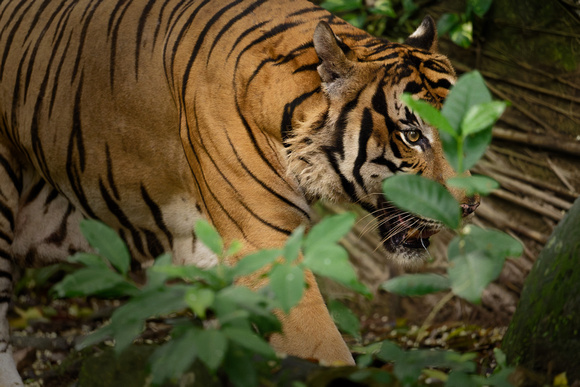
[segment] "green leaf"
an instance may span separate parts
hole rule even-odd
[[[440,291],[445,290],[450,288],[450,282],[448,278],[434,273],[420,273],[416,274],[401,275],[393,278],[385,282],[381,285],[382,289],[393,293],[405,296],[418,296],[433,293]]]
[[[241,259],[233,268],[234,276],[242,276],[246,275],[251,274],[261,269],[265,266],[273,262],[281,256],[283,250],[277,249],[272,249],[268,250],[261,250],[255,253],[253,253]]]
[[[114,338],[116,342],[115,352],[119,353],[132,343],[135,337],[139,335],[144,328],[146,319],[155,316],[181,311],[187,307],[184,297],[187,287],[182,285],[176,286],[151,289],[148,291],[142,292],[132,298],[125,304],[116,310],[111,317],[111,323],[110,325],[114,332]]]
[[[401,96],[401,100],[423,119],[431,125],[455,137],[459,136],[457,132],[449,123],[439,110],[438,110],[427,102],[420,100],[415,100],[410,93],[405,93]]]
[[[333,13],[346,12],[359,10],[363,7],[362,0],[326,0],[320,4],[320,6]]]
[[[215,371],[222,363],[228,347],[228,341],[224,333],[215,329],[208,329],[206,330],[200,330],[196,335],[195,340],[197,348],[200,348],[197,354],[198,358],[212,371]]]
[[[443,36],[450,31],[460,23],[460,17],[456,14],[445,13],[440,18],[437,23],[437,31],[439,36]]]
[[[463,166],[464,170],[468,170],[474,166],[484,154],[492,139],[492,129],[490,126],[489,128],[474,134],[469,135],[464,138],[464,144],[463,148],[465,156]]]
[[[472,176],[462,177],[457,177],[451,178],[446,181],[447,185],[465,190],[466,196],[472,196],[477,193],[483,195],[488,195],[494,190],[499,188],[499,183],[493,179],[486,176],[480,175],[476,175]]]
[[[298,258],[302,244],[304,234],[304,230],[305,230],[304,226],[300,226],[295,229],[287,240],[283,249],[283,255],[287,262],[292,262]]]
[[[81,252],[69,257],[68,261],[72,263],[79,263],[83,264],[88,267],[100,268],[104,269],[111,270],[105,261],[102,257],[94,254],[86,253]]]
[[[229,340],[233,341],[255,353],[265,356],[269,358],[275,358],[275,353],[271,346],[263,339],[255,334],[250,330],[232,327],[227,327],[223,329],[223,332]]]
[[[196,341],[197,329],[192,327],[186,330],[179,337],[175,337],[157,349],[151,356],[149,360],[151,369],[152,385],[161,385],[167,380],[178,380],[183,374],[193,363],[197,356],[197,345]]]
[[[466,225],[463,230],[465,243],[467,251],[481,250],[480,249],[488,251],[490,255],[505,257],[520,257],[523,253],[523,244],[509,235],[500,231],[491,229],[485,229],[472,225]]]
[[[476,250],[457,255],[452,254],[450,245],[449,252],[450,267],[448,269],[449,277],[453,293],[473,303],[480,304],[482,291],[488,286],[490,282],[496,279],[499,275],[505,259],[491,256],[485,250]]]
[[[216,230],[210,223],[205,220],[198,220],[195,225],[194,230],[196,235],[202,242],[206,246],[213,252],[220,257],[222,255],[224,247],[223,241],[221,237]]]
[[[333,300],[328,303],[328,308],[331,316],[339,329],[344,332],[358,339],[362,338],[361,337],[360,332],[360,323],[358,317],[347,307],[338,300]]]
[[[319,245],[336,243],[342,239],[351,229],[356,219],[356,215],[354,213],[347,212],[340,214],[326,217],[311,229],[305,239],[304,244],[304,250],[307,251]]]
[[[444,153],[445,157],[454,170],[457,171],[459,170],[458,139],[444,132],[439,132],[440,139]]]
[[[480,73],[476,71],[472,71],[459,77],[456,83],[451,89],[441,110],[443,115],[458,134],[460,132],[461,124],[466,113],[474,105],[491,101],[491,96]]]
[[[166,278],[178,278],[184,280],[188,280],[193,282],[198,281],[202,281],[213,287],[220,287],[222,284],[221,280],[215,275],[215,273],[207,269],[202,269],[196,266],[190,265],[173,265],[169,266],[154,266],[148,270],[158,273],[162,273],[168,277]]]
[[[493,0],[468,0],[468,5],[475,14],[481,18],[487,13],[492,4]]]
[[[112,324],[108,324],[99,328],[84,338],[82,338],[80,342],[75,345],[75,350],[80,351],[94,345],[112,337],[114,333],[114,331],[111,325]]]
[[[305,254],[303,264],[314,273],[318,275],[330,278],[364,295],[368,295],[369,291],[365,286],[358,282],[356,273],[348,259],[348,254],[344,248],[340,245],[326,244],[317,246],[308,250]]]
[[[59,297],[94,296],[113,297],[117,298],[136,294],[140,291],[136,286],[129,282],[124,277],[108,268],[103,268],[96,266],[92,266],[77,271],[68,275],[60,282],[52,288]]]
[[[256,366],[253,360],[253,353],[234,343],[230,342],[224,361],[224,365],[223,368],[228,376],[229,380],[234,386],[238,387],[259,386]]]
[[[303,272],[298,267],[287,264],[278,264],[280,265],[275,265],[269,274],[271,288],[280,304],[281,309],[288,313],[292,307],[296,305],[301,299],[304,292],[305,281]]]
[[[210,307],[213,303],[215,298],[215,293],[213,290],[205,288],[190,288],[185,295],[185,301],[189,307],[193,310],[193,312],[201,318],[205,320],[206,314],[206,309]]]
[[[101,255],[109,260],[109,261],[121,274],[126,275],[129,269],[131,258],[127,247],[123,241],[114,230],[110,228],[103,223],[92,219],[83,219],[80,223],[80,228],[83,234],[91,246]]]
[[[478,104],[470,107],[463,118],[461,125],[461,132],[464,136],[476,133],[488,128],[496,122],[503,113],[508,104],[503,101],[492,101],[486,103]]]
[[[468,48],[471,46],[473,39],[473,32],[472,21],[467,21],[469,22],[462,23],[455,26],[450,30],[449,34],[452,41],[457,45],[463,48]]]
[[[243,243],[238,240],[233,240],[230,244],[226,252],[226,256],[232,256],[240,252],[243,247]]]
[[[459,227],[460,217],[460,208],[458,203],[449,192],[440,184],[429,179],[417,175],[401,174],[386,179],[383,183],[383,190],[387,199],[403,210],[409,211],[419,215],[439,221],[451,228],[455,229]]]
[[[376,14],[383,15],[388,17],[395,18],[397,17],[397,15],[393,8],[393,5],[391,0],[376,0],[373,6],[370,10],[371,13]]]

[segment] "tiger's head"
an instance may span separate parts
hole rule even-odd
[[[456,173],[445,158],[437,130],[412,112],[399,98],[405,92],[440,108],[456,78],[454,70],[446,57],[436,52],[437,43],[434,22],[427,16],[418,29],[401,45],[374,38],[341,40],[324,21],[318,24],[313,37],[314,48],[319,59],[318,71],[325,102],[324,108],[294,128],[292,137],[287,142],[289,172],[294,176],[307,197],[312,200],[321,198],[334,201],[358,203],[377,218],[384,247],[400,262],[411,264],[426,257],[430,237],[442,229],[442,225],[436,221],[419,217],[396,208],[382,195],[382,180],[397,173],[419,174],[443,184]],[[462,205],[464,217],[473,212],[480,202],[477,197],[467,198],[462,190],[447,188]]]

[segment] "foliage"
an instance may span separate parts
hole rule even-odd
[[[226,251],[224,242],[214,228],[205,221],[199,221],[195,228],[196,235],[220,258],[217,266],[205,270],[192,266],[177,266],[172,264],[170,255],[165,254],[157,258],[153,266],[146,270],[147,282],[142,286],[137,285],[129,276],[130,257],[126,246],[115,232],[100,222],[93,220],[84,220],[81,224],[82,231],[97,254],[80,253],[70,258],[72,262],[85,265],[54,286],[53,290],[59,297],[96,296],[127,298],[127,302],[113,313],[110,323],[91,334],[77,347],[81,349],[109,338],[114,339],[116,353],[123,352],[144,329],[147,319],[158,315],[177,314],[170,340],[158,348],[150,358],[150,367],[153,385],[161,385],[166,379],[176,379],[198,359],[213,373],[221,366],[233,383],[241,386],[256,385],[258,380],[257,367],[237,367],[236,364],[247,364],[255,353],[265,360],[274,360],[276,355],[263,336],[280,330],[280,324],[273,311],[277,309],[287,312],[300,301],[305,288],[304,273],[306,269],[331,278],[366,295],[370,295],[369,291],[357,281],[355,273],[349,263],[346,251],[336,243],[351,229],[355,216],[349,212],[324,219],[305,237],[303,228],[296,229],[282,249],[262,250],[249,255],[230,266],[224,264],[225,259],[239,252],[241,245],[234,241]],[[358,323],[344,306],[335,302],[332,309],[341,326],[354,336],[358,335]],[[237,278],[248,275],[268,278],[269,284],[256,291],[234,284]],[[304,259],[298,259],[302,250]],[[202,325],[201,320],[211,321]]]
[[[395,25],[400,26],[404,24],[418,8],[413,0],[374,0],[370,6],[364,0],[326,0],[321,3],[322,7],[333,13],[338,15],[345,20],[356,27],[363,29],[376,36],[381,36],[387,28],[389,22],[396,21]]]
[[[414,274],[401,277],[387,282],[382,286],[389,291],[407,295],[412,294],[423,294],[429,290],[433,292],[449,289],[456,295],[475,303],[479,303],[483,289],[499,276],[506,257],[517,257],[521,255],[523,248],[520,242],[503,233],[470,225],[461,228],[461,213],[459,205],[443,186],[436,182],[417,175],[398,175],[385,180],[383,186],[386,197],[399,207],[438,221],[451,228],[457,230],[459,234],[448,246],[448,258],[450,262],[446,280],[436,277],[430,277],[427,283],[422,282],[424,275]],[[484,176],[465,176],[464,172],[479,160],[491,140],[492,125],[503,112],[507,104],[500,101],[493,101],[479,72],[472,72],[461,76],[450,92],[441,111],[422,101],[414,99],[406,93],[401,99],[427,122],[439,128],[441,140],[446,157],[460,176],[446,181],[449,185],[465,189],[468,194],[488,194],[499,185],[493,180]]]
[[[442,15],[437,24],[438,34],[442,36],[448,33],[451,40],[460,47],[466,48],[470,47],[473,41],[473,23],[476,16],[481,18],[487,13],[491,6],[493,0],[468,0],[466,6],[465,12],[460,14],[454,13],[446,13]]]

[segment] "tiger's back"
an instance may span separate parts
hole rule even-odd
[[[394,211],[373,195],[380,192],[380,181],[395,172],[420,173],[440,180],[453,173],[444,160],[436,132],[428,129],[396,100],[406,90],[439,107],[455,77],[447,59],[433,51],[436,44],[433,24],[428,19],[408,41],[419,49],[374,38],[308,2],[299,0],[125,1],[12,1],[0,3],[0,309],[5,314],[10,297],[11,261],[30,266],[63,259],[73,252],[89,248],[77,229],[81,217],[97,218],[118,230],[129,245],[136,262],[146,263],[164,251],[171,251],[176,262],[208,266],[216,259],[196,239],[192,230],[195,219],[208,218],[227,241],[239,238],[247,251],[281,245],[296,226],[310,223],[310,202],[319,198],[361,203],[370,211],[382,213],[386,247],[396,254],[407,253],[412,224],[394,236],[389,233]],[[353,362],[351,356],[330,319],[311,273],[307,275],[309,287],[304,300],[287,316],[281,316],[285,333],[271,339],[276,348],[288,353],[331,361]],[[0,368],[10,369],[6,321],[2,318],[0,332]],[[422,142],[409,141],[408,130],[398,127],[411,124],[423,128]],[[242,282],[256,287],[253,277]]]

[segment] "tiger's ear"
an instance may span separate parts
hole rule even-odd
[[[419,27],[404,41],[404,43],[411,46],[429,51],[434,53],[437,49],[438,40],[437,39],[437,33],[435,23],[431,16],[426,15],[423,20]]]
[[[316,28],[313,37],[314,48],[319,58],[320,63],[317,69],[321,79],[328,90],[333,89],[342,84],[354,67],[354,63],[346,57],[346,53],[351,49],[346,45],[333,32],[328,23],[321,21]]]

